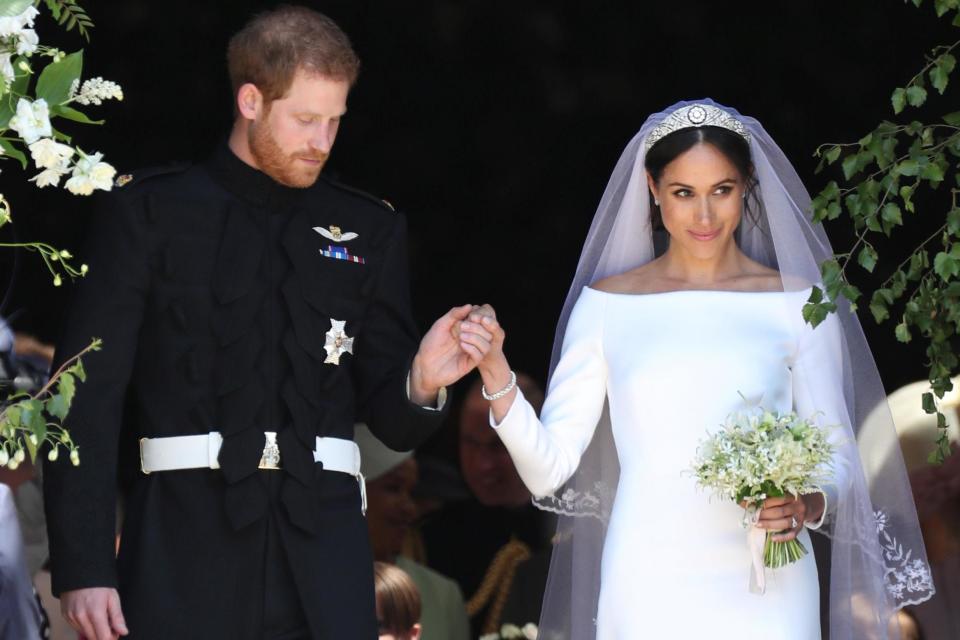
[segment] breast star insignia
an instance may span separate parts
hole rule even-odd
[[[352,354],[354,338],[348,336],[345,332],[345,325],[346,321],[331,319],[331,328],[325,335],[325,344],[324,348],[327,353],[324,363],[339,365],[341,355],[348,353]]]

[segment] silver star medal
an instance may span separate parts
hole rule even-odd
[[[329,228],[317,227],[313,227],[313,230],[329,240],[336,242],[346,242],[357,238],[359,234],[352,232],[343,233],[340,227],[331,225]]]
[[[324,363],[330,363],[336,365],[340,365],[340,357],[345,353],[354,353],[352,351],[354,338],[348,336],[345,332],[345,325],[346,321],[342,321],[331,319],[331,328],[325,335],[326,340],[324,347],[327,353]]]

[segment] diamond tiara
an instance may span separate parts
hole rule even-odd
[[[743,124],[726,111],[711,105],[699,103],[683,107],[672,112],[658,125],[651,131],[646,140],[646,149],[648,150],[657,142],[671,133],[687,128],[709,126],[722,127],[740,135],[749,142],[750,136]]]

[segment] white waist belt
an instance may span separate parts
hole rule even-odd
[[[220,469],[218,458],[223,439],[219,432],[211,432],[207,434],[140,439],[141,470],[145,474],[156,472],[203,468]],[[344,473],[357,477],[361,487],[362,507],[365,513],[366,507],[365,483],[360,470],[360,449],[353,440],[329,437],[316,437],[313,459],[322,464],[324,470]],[[264,452],[259,467],[261,469],[280,469],[282,464],[280,452],[276,442],[276,432],[264,432],[265,438]]]

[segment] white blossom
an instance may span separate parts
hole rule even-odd
[[[50,186],[59,186],[59,182],[69,169],[66,167],[60,168],[55,166],[54,168],[46,169],[28,180],[34,182],[38,188],[42,188]]]
[[[29,145],[29,149],[32,157],[38,168],[43,169],[51,169],[62,167],[64,172],[66,171],[69,159],[75,154],[73,147],[57,142],[51,138],[43,138]]]
[[[72,177],[66,182],[65,187],[72,193],[76,195],[90,195],[96,189],[108,191],[112,189],[113,181],[116,171],[111,165],[102,161],[103,153],[95,153],[88,155],[81,152],[81,156],[73,167]]]
[[[31,6],[19,15],[0,18],[0,38],[8,38],[12,36],[18,36],[26,29],[32,29],[34,23],[34,19],[39,15],[39,11],[35,7]]]
[[[18,41],[16,50],[19,55],[31,55],[36,51],[39,44],[39,39],[36,33],[33,29],[25,29],[18,35]]]
[[[119,84],[104,79],[100,77],[96,77],[85,81],[78,91],[79,80],[75,81],[71,88],[71,99],[83,105],[101,105],[103,100],[114,99],[122,101],[123,97],[122,89]]]
[[[56,447],[51,448],[47,455],[47,459],[52,462],[56,461],[58,457],[58,447],[54,446]]]
[[[0,466],[6,466],[10,459],[10,457],[6,449],[0,448]]]
[[[9,85],[15,78],[16,73],[12,65],[12,53],[6,52],[8,53],[0,53],[0,76],[2,76],[4,85]]]
[[[74,466],[78,466],[80,463],[80,461],[78,449],[73,449],[70,453],[70,461]]]
[[[48,137],[52,135],[52,129],[49,117],[48,105],[43,98],[32,102],[24,98],[19,98],[16,113],[9,122],[9,127],[17,132],[24,141],[29,145],[43,137]]]
[[[66,189],[75,195],[91,195],[95,189],[92,181],[87,175],[73,175],[64,185]]]

